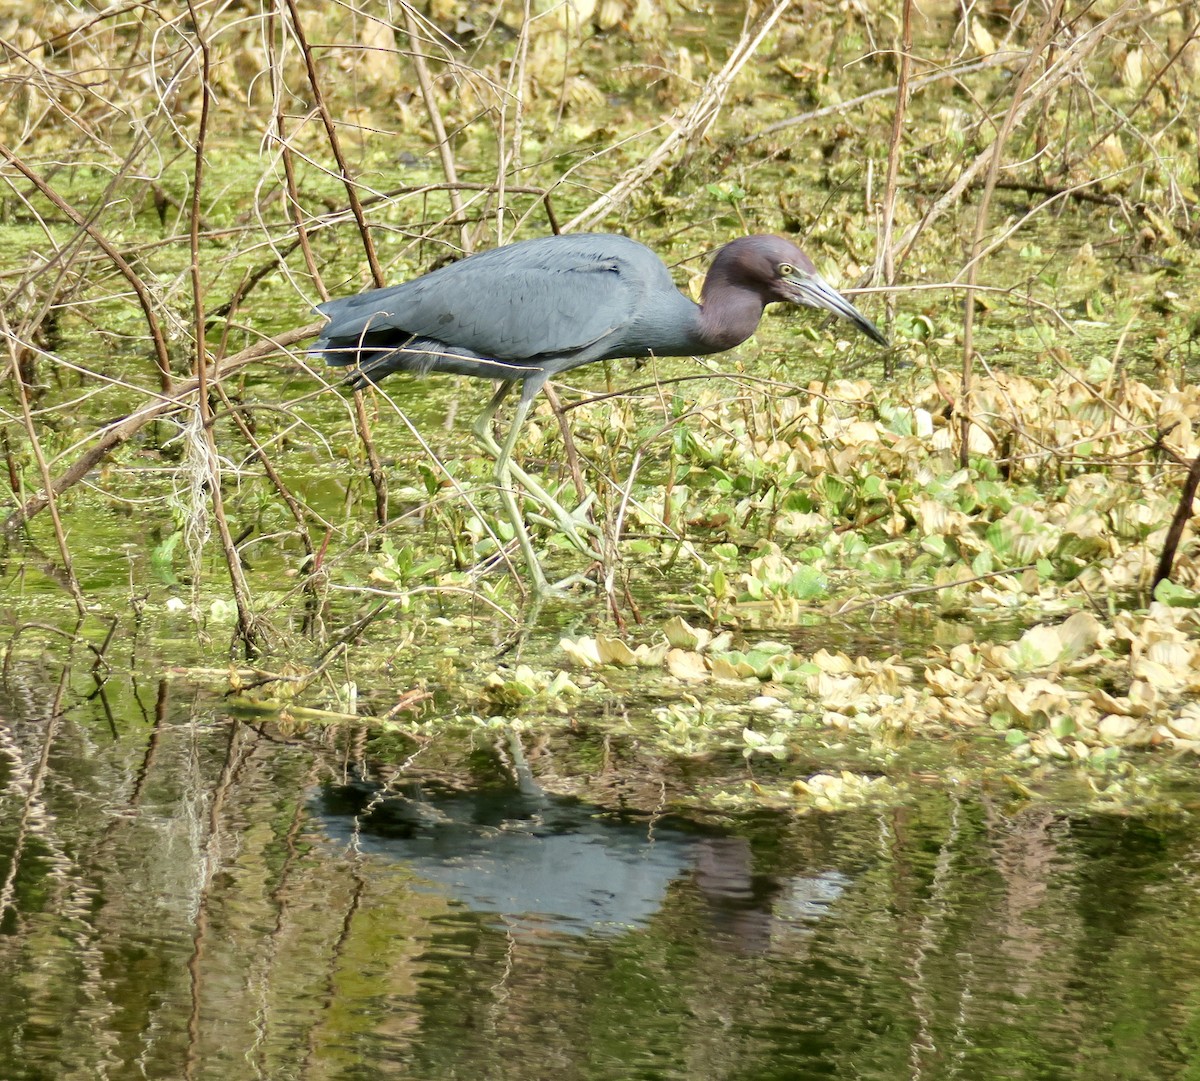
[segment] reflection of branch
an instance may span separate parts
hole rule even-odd
[[[23,790],[22,808],[18,817],[9,812],[10,827],[12,816],[17,819],[11,838],[8,842],[8,866],[4,879],[0,884],[0,919],[18,915],[19,910],[15,899],[17,879],[23,867],[27,845],[36,839],[45,847],[57,847],[47,843],[46,831],[42,829],[52,818],[45,805],[43,793],[49,768],[51,750],[58,734],[58,711],[49,714],[45,721],[41,752],[36,763],[27,763],[8,731],[0,729],[0,747],[5,753],[13,779],[6,786],[11,793],[14,789]]]
[[[79,457],[52,485],[52,494],[58,495],[80,481],[112,451],[131,438],[148,423],[185,407],[198,388],[199,380],[192,379],[179,385],[168,395],[163,395],[118,421],[99,429],[96,443]],[[266,339],[226,359],[209,376],[210,384],[220,380],[248,365],[315,335],[325,323],[318,321],[270,339]],[[47,498],[44,492],[32,497],[8,516],[0,532],[8,536],[47,506]]]
[[[749,32],[743,34],[722,70],[708,79],[699,97],[656,149],[623,176],[588,207],[565,225],[562,230],[569,232],[597,224],[611,211],[625,202],[637,190],[679,149],[695,138],[702,137],[715,120],[732,85],[741,69],[752,57],[766,35],[790,5],[790,0],[776,0],[774,5]]]

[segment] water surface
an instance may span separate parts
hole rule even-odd
[[[702,821],[557,796],[552,754],[515,762],[503,739],[473,741],[469,786],[443,765],[452,748],[427,746],[405,763],[350,729],[298,734],[233,718],[213,699],[171,682],[88,696],[66,690],[54,715],[54,687],[9,683],[0,735],[0,1076],[11,1080],[81,1078],[956,1078],[1159,1078],[1192,1076],[1200,976],[1194,871],[1200,846],[1191,815],[1146,819],[1028,806],[985,791],[954,793],[935,788],[892,810],[797,818],[771,815]]]

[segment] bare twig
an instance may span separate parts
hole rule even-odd
[[[835,610],[833,614],[837,616],[844,616],[866,608],[912,596],[933,592],[938,592],[998,577],[1020,574],[1035,568],[1037,564],[1027,564],[1020,566],[1002,569],[944,583],[912,587],[897,591],[854,604],[846,605]]]
[[[349,166],[342,151],[334,120],[323,93],[312,51],[305,35],[301,18],[294,0],[286,0],[295,33],[303,55],[310,87],[344,186],[349,204],[358,226],[365,252],[375,285],[379,288],[386,283],[377,255],[375,247]]]
[[[9,330],[4,313],[0,309],[0,329],[4,334],[8,347],[12,379],[16,388],[26,433],[46,491],[50,491],[50,472],[30,409],[29,398],[19,364],[17,343]],[[87,613],[87,607],[74,571],[71,556],[56,501],[51,494],[47,501],[52,519],[55,537],[63,567],[63,573],[81,620]]]
[[[639,163],[628,171],[602,195],[563,226],[564,233],[598,224],[609,213],[621,205],[679,150],[695,139],[702,138],[715,120],[739,72],[752,57],[764,38],[790,5],[790,0],[777,0],[749,32],[743,34],[721,71],[708,79],[699,97],[673,127],[667,137]]]
[[[266,34],[269,52],[269,65],[272,81],[275,126],[285,173],[285,185],[282,196],[295,230],[297,242],[301,249],[308,274],[323,301],[330,298],[313,254],[300,201],[292,149],[288,141],[283,99],[284,94],[282,60],[278,51],[276,29],[276,10],[273,6],[269,15]],[[264,274],[276,265],[278,258],[267,263],[263,269]],[[253,273],[250,280],[256,280]]]
[[[24,504],[10,513],[0,532],[9,535],[45,508],[51,496],[60,494],[82,480],[108,455],[154,420],[193,406],[192,398],[199,389],[199,379],[192,379],[175,387],[171,394],[158,397],[128,415],[101,428],[95,434],[96,442],[65,471],[52,481],[48,489],[26,500]],[[316,322],[271,339],[266,339],[226,359],[207,376],[209,384],[229,376],[241,369],[296,343],[313,337],[324,324]]]
[[[253,613],[250,592],[225,512],[220,463],[213,426],[209,396],[204,299],[204,285],[200,266],[201,254],[199,234],[204,176],[204,158],[212,93],[211,82],[211,55],[207,35],[191,0],[187,0],[200,56],[201,78],[201,108],[195,144],[195,160],[190,217],[190,273],[193,297],[197,392],[196,400],[210,475],[210,499],[238,613],[238,635],[248,656],[256,652],[261,633]]]
[[[977,212],[964,304],[964,332],[960,407],[960,465],[966,469],[969,459],[969,439],[971,424],[971,387],[973,364],[974,291],[990,203],[1003,157],[1004,148],[1016,122],[1018,111],[1041,54],[1057,31],[1064,0],[1054,0],[1054,4],[1032,45],[1026,62],[1013,90],[1009,109],[992,144],[987,179]]]
[[[1193,515],[1193,508],[1197,490],[1200,485],[1200,454],[1191,461],[1182,489],[1179,501],[1166,537],[1153,581],[1152,589],[1157,587],[1159,583],[1170,578],[1173,568],[1176,553],[1184,532]]]
[[[125,278],[136,295],[144,313],[154,346],[161,387],[164,393],[170,393],[172,380],[169,353],[149,289],[125,258],[96,226],[77,211],[36,171],[4,144],[0,142],[0,154],[36,187],[39,192],[78,227],[86,232],[104,252]]]
[[[464,209],[461,197],[456,163],[442,117],[426,58],[420,47],[420,37],[413,12],[407,3],[401,3],[411,51],[411,56],[442,167],[447,183],[447,190],[454,217],[463,222],[460,229],[460,242],[464,251],[471,252],[470,232],[465,222]]]
[[[904,126],[909,94],[909,82],[912,60],[912,30],[911,21],[913,0],[903,0],[900,52],[900,65],[896,93],[896,101],[890,138],[883,206],[883,218],[880,251],[883,262],[883,280],[888,290],[885,300],[886,325],[890,334],[893,329],[895,310],[895,295],[891,290],[895,283],[895,261],[891,242],[895,212],[895,205],[900,159],[903,144]],[[891,375],[891,361],[889,356],[885,361],[885,373]]]

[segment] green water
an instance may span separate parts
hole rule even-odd
[[[900,808],[827,817],[664,818],[631,797],[626,814],[550,794],[563,763],[552,744],[531,744],[518,765],[510,738],[449,739],[418,746],[405,774],[382,764],[355,730],[304,734],[238,720],[177,683],[137,683],[101,698],[70,687],[53,708],[55,675],[31,684],[9,682],[0,771],[0,1073],[6,1080],[118,1078],[795,1078],[1189,1078],[1195,1069],[1200,947],[1195,931],[1200,833],[1191,814],[1164,818],[1053,811],[978,785],[958,792],[929,788]],[[603,786],[606,765],[596,762],[590,780]],[[446,781],[466,769],[474,788]]]

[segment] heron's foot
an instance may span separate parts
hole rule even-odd
[[[510,463],[509,467],[511,474],[534,500],[553,517],[561,529],[569,534],[573,534],[580,530],[599,536],[602,531],[587,515],[595,499],[595,494],[591,491],[573,510],[569,511],[535,479],[518,466]]]
[[[601,529],[586,516],[596,496],[591,491],[581,503],[569,512],[546,489],[541,483],[512,461],[510,455],[495,441],[488,424],[477,423],[473,430],[479,444],[496,460],[498,467],[503,463],[503,467],[510,477],[515,478],[521,486],[554,520],[559,529],[566,534],[580,551],[588,555],[595,555],[594,551],[585,545],[580,535],[580,531],[597,536],[601,536]],[[546,519],[535,519],[546,525]]]
[[[578,596],[582,589],[593,590],[598,588],[597,582],[586,574],[577,572],[551,583],[546,577],[535,554],[530,560],[530,552],[524,552],[528,573],[524,586],[534,598],[561,598]],[[502,550],[493,553],[476,566],[472,574],[477,577],[506,567],[513,574],[518,573],[510,561],[511,549],[508,554]]]
[[[553,515],[553,520],[534,512],[528,515],[529,520],[553,528],[557,527],[572,543],[583,554],[593,558],[596,554],[595,550],[588,545],[580,532],[589,533],[596,536],[600,535],[600,528],[586,516],[594,500],[594,493],[589,493],[583,502],[569,512],[555,501],[551,500],[549,506],[542,505]]]
[[[564,596],[575,595],[578,591],[578,587],[584,587],[590,590],[598,589],[598,584],[584,573],[573,573],[558,581],[546,586],[546,594],[552,596]]]

